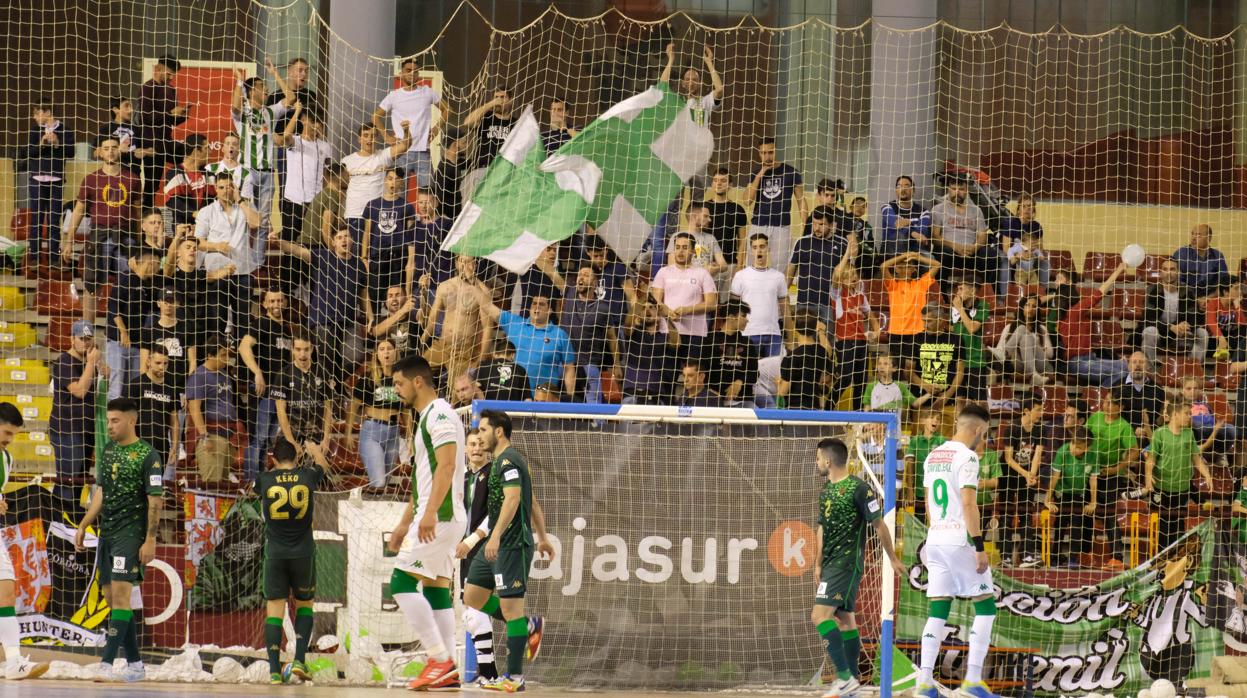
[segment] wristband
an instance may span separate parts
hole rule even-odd
[[[973,545],[976,552],[984,552],[984,536],[980,535],[971,537],[971,541]]]
[[[480,536],[477,532],[473,532],[472,534],[466,537],[463,541],[470,548],[475,547],[480,540]]]

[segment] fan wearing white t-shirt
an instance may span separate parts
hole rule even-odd
[[[398,76],[403,86],[389,92],[372,114],[372,125],[385,136],[385,143],[393,145],[400,139],[410,135],[412,145],[405,155],[395,159],[395,165],[402,168],[410,175],[414,171],[418,186],[422,189],[429,187],[433,178],[429,150],[430,132],[436,132],[432,116],[432,106],[441,105],[441,122],[446,122],[448,108],[440,94],[428,86],[418,84],[419,76],[415,60],[409,58],[403,62]],[[388,113],[391,122],[392,132],[384,126],[384,119]],[[410,123],[410,127],[403,126],[405,122]]]
[[[284,240],[293,241],[297,239],[302,229],[305,208],[323,187],[325,165],[334,160],[334,148],[328,141],[322,138],[323,126],[320,118],[314,111],[306,110],[301,102],[295,104],[293,116],[289,119],[283,132],[278,138],[278,145],[286,149],[286,165],[281,206]],[[297,125],[302,124],[301,135],[295,135]]]
[[[732,295],[746,303],[750,309],[746,326],[742,332],[759,350],[762,358],[778,355],[783,349],[782,327],[789,323],[789,308],[787,283],[784,274],[770,267],[769,239],[761,233],[749,237],[751,266],[742,269],[733,276],[730,289]]]
[[[923,562],[927,567],[929,615],[922,637],[919,685],[914,694],[920,698],[938,698],[940,692],[933,679],[934,667],[945,632],[945,627],[954,598],[968,598],[973,602],[975,615],[968,639],[967,670],[959,692],[974,698],[997,698],[982,681],[983,666],[988,652],[996,610],[994,586],[984,545],[982,522],[977,504],[979,461],[976,450],[990,428],[990,415],[982,406],[972,403],[962,408],[957,417],[955,434],[950,440],[932,450],[926,459],[922,469],[929,523],[926,544],[922,552]]]
[[[412,141],[410,123],[405,121],[400,124],[404,137],[384,150],[376,150],[377,129],[371,124],[361,124],[358,135],[359,150],[343,158],[342,164],[349,177],[343,208],[343,216],[351,230],[353,239],[362,240],[364,225],[363,213],[368,202],[381,196],[386,171],[392,168],[394,162],[410,148]]]

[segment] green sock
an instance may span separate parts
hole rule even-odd
[[[841,633],[847,665],[854,677],[858,676],[861,645],[860,632],[856,629],[844,631]]]
[[[836,669],[837,677],[841,679],[847,679],[852,676],[845,654],[845,650],[841,634],[834,620],[826,620],[819,623],[817,627],[819,634],[823,639],[827,653]]]
[[[491,595],[487,601],[480,610],[487,615],[506,623],[507,621],[500,611],[500,600],[495,596]]]
[[[306,653],[313,630],[313,609],[306,607],[296,608],[296,617],[294,621],[294,626],[296,634],[296,639],[295,660],[299,662],[304,662]]]
[[[111,665],[116,658],[118,651],[123,644],[128,633],[133,615],[132,611],[123,609],[113,609],[110,614],[110,620],[104,654],[102,660],[105,664]]]
[[[523,675],[523,667],[528,638],[528,622],[526,616],[506,621],[507,645],[507,674],[513,678],[517,678]]]
[[[141,657],[139,645],[137,628],[142,619],[132,616],[123,644],[127,662],[132,664],[141,661]]]
[[[270,671],[271,674],[280,674],[282,670],[280,659],[281,646],[283,634],[282,619],[275,617],[267,617],[264,628],[264,639]]]

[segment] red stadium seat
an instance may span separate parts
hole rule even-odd
[[[1187,356],[1168,356],[1163,359],[1162,368],[1159,378],[1161,385],[1168,388],[1180,388],[1183,380],[1189,377],[1197,378],[1202,385],[1204,378],[1202,363]]]
[[[889,297],[882,279],[872,279],[864,281],[864,292],[871,307],[875,312],[887,311],[889,307]]]
[[[67,351],[71,348],[71,331],[73,322],[81,316],[66,316],[51,316],[48,322],[44,343],[49,349],[60,352]]]
[[[1124,330],[1119,320],[1114,319],[1092,320],[1092,342],[1094,348],[1119,351],[1126,347]]]
[[[1080,395],[1089,412],[1093,412],[1098,410],[1102,395],[1109,389],[1092,386],[1081,389]]]
[[[82,311],[80,301],[71,290],[73,283],[66,281],[40,280],[37,286],[35,301],[35,307],[37,312],[42,315],[55,316],[63,315],[68,316],[80,316]]]
[[[1162,264],[1168,257],[1167,255],[1147,254],[1143,264],[1136,270],[1136,280],[1143,281],[1150,283],[1157,283],[1160,279],[1160,269]]]
[[[1114,290],[1111,296],[1111,302],[1113,310],[1113,316],[1120,321],[1136,322],[1142,319],[1143,312],[1146,300],[1146,289],[1119,288]]]
[[[1068,401],[1068,390],[1063,386],[1048,385],[1035,392],[1043,395],[1044,403],[1044,414],[1048,416],[1054,416],[1058,417],[1062,416],[1066,408]]]
[[[1233,418],[1233,412],[1229,404],[1228,396],[1223,393],[1215,391],[1206,392],[1206,400],[1214,415],[1218,420],[1229,423]]]
[[[1077,272],[1072,254],[1069,250],[1047,250],[1050,271],[1053,276],[1059,271],[1068,271]]]
[[[1121,262],[1121,257],[1119,253],[1088,251],[1085,256],[1083,266],[1083,281],[1099,283],[1104,281],[1108,278]]]
[[[1011,321],[1011,317],[1002,317],[998,315],[993,316],[988,319],[983,330],[982,339],[985,347],[994,347],[998,341],[1004,329]]]
[[[1223,390],[1232,391],[1236,390],[1241,379],[1241,374],[1236,374],[1231,372],[1229,363],[1225,361],[1215,361],[1215,378],[1216,386]]]

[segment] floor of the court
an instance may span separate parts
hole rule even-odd
[[[400,688],[298,685],[294,686],[278,686],[251,684],[170,683],[142,682],[127,684],[102,684],[76,680],[39,680],[20,681],[0,681],[0,697],[47,698],[126,698],[145,695],[164,697],[210,695],[216,698],[253,698],[257,696],[282,696],[320,698],[378,698],[387,692],[397,695],[408,695],[407,690]],[[677,698],[685,696],[705,698],[710,692],[666,692],[642,690],[610,690],[594,689],[572,690],[529,685],[525,695],[548,696],[582,696],[589,693],[606,698]],[[821,691],[814,687],[785,689],[742,689],[716,693],[733,698],[759,698],[785,695],[800,696],[818,696]],[[457,692],[439,692],[428,695],[455,694],[477,696],[499,696],[496,692],[468,688]]]

